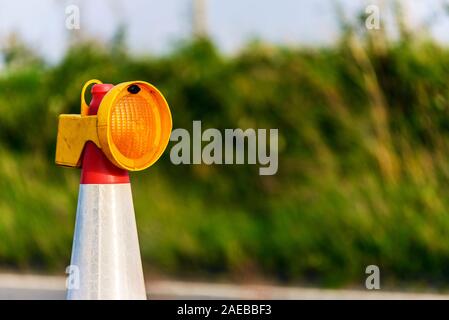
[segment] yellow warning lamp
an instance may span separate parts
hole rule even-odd
[[[169,107],[163,95],[152,85],[143,81],[133,81],[121,83],[111,88],[104,96],[100,104],[96,115],[89,115],[89,108],[84,99],[85,89],[92,84],[101,84],[102,82],[94,79],[85,83],[81,93],[81,115],[64,114],[59,116],[59,121],[56,151],[56,163],[63,166],[80,167],[81,163],[81,157],[86,141],[92,141],[114,165],[122,169],[133,171],[143,170],[154,164],[163,152],[168,143],[172,127],[172,120]]]

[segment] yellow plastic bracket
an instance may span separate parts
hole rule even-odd
[[[64,114],[59,116],[58,132],[57,136],[56,155],[55,162],[59,165],[73,167],[80,167],[81,161],[81,155],[86,141],[93,141],[100,149],[100,143],[98,139],[97,128],[97,116],[87,116]]]
[[[55,162],[59,165],[73,167],[80,167],[81,163],[81,156],[84,146],[87,141],[93,141],[100,149],[100,145],[97,132],[97,116],[89,116],[88,113],[89,107],[85,101],[85,92],[88,87],[93,84],[100,84],[103,82],[97,79],[93,79],[86,82],[83,87],[81,93],[81,106],[80,115],[70,114],[64,114],[59,116]]]

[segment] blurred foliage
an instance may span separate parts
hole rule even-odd
[[[314,49],[274,47],[256,41],[234,56],[223,56],[207,38],[185,43],[165,56],[130,56],[117,39],[111,46],[88,42],[76,43],[56,65],[46,65],[29,50],[17,43],[3,50],[4,65],[0,78],[0,264],[6,268],[60,270],[69,263],[79,175],[79,170],[58,168],[53,164],[58,113],[79,113],[79,95],[82,83],[96,77],[112,84],[140,78],[151,82],[163,92],[171,106],[175,127],[191,128],[193,120],[201,120],[204,128],[279,128],[279,172],[273,176],[258,176],[258,165],[226,166],[172,165],[168,157],[172,142],[161,160],[149,170],[132,175],[135,204],[142,254],[146,270],[181,276],[223,276],[246,279],[262,276],[283,281],[300,281],[327,285],[364,284],[366,265],[379,264],[384,280],[447,284],[449,279],[449,50],[430,41],[388,41],[371,36],[360,39],[349,31],[335,47]]]

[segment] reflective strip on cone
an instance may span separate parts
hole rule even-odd
[[[68,287],[67,299],[146,299],[146,294],[135,219],[130,183],[121,183],[119,184],[80,184],[74,239],[72,248],[71,267],[75,272],[71,273],[71,277],[79,277]]]

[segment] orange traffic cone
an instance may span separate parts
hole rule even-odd
[[[155,103],[152,95],[163,96],[152,87],[142,82],[123,84],[115,87],[109,84],[95,84],[92,88],[92,101],[82,117],[71,115],[61,115],[59,124],[56,159],[57,164],[72,166],[81,166],[82,170],[71,260],[71,273],[66,299],[146,299],[146,294],[128,170],[141,170],[155,162],[167,145],[171,126],[171,117],[167,104]],[[100,111],[108,117],[106,123],[107,129],[101,127]],[[149,90],[143,98],[138,97],[139,92],[145,88]],[[74,127],[81,131],[77,136],[72,132]],[[79,143],[79,136],[91,141]],[[91,137],[85,136],[94,131]],[[152,117],[154,113],[160,118]],[[102,131],[106,136],[102,137]],[[105,106],[104,100],[108,101]]]

